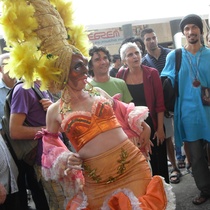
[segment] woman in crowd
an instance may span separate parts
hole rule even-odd
[[[151,160],[150,161],[152,169],[153,175],[160,175],[164,177],[167,183],[169,183],[167,160],[166,144],[164,140],[165,138],[163,120],[165,110],[162,86],[157,70],[143,65],[141,64],[141,60],[142,56],[139,47],[134,43],[129,42],[122,45],[120,49],[120,53],[122,61],[127,67],[126,69],[122,69],[118,72],[116,77],[124,79],[132,96],[134,104],[137,106],[147,106],[149,109],[149,117],[145,120],[151,128],[151,139],[154,146],[152,148],[152,153],[150,156]]]

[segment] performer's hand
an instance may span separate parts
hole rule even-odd
[[[78,153],[71,153],[68,157],[67,159],[66,168],[64,172],[64,175],[66,176],[69,174],[67,173],[71,171],[71,169],[82,170],[83,170],[82,165],[82,161]]]
[[[78,153],[73,153],[69,155],[67,161],[67,168],[74,169],[82,170],[81,164],[82,166],[82,161]]]
[[[51,100],[44,98],[39,101],[41,103],[44,110],[45,111],[47,111],[48,107],[53,103]]]

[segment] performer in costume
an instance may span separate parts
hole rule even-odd
[[[37,78],[42,81],[42,89],[47,88],[55,92],[62,91],[61,99],[50,106],[47,112],[47,128],[36,135],[43,136],[42,172],[45,179],[55,179],[62,183],[70,199],[66,209],[82,209],[86,210],[107,209],[142,209],[146,210],[175,209],[175,199],[170,186],[164,182],[163,178],[159,176],[152,177],[148,163],[141,151],[130,141],[123,129],[133,130],[139,138],[141,144],[150,145],[149,135],[146,135],[148,128],[144,121],[148,114],[148,107],[136,107],[131,104],[125,104],[109,96],[98,88],[87,87],[87,60],[84,46],[87,42],[78,36],[88,36],[81,29],[73,25],[70,19],[64,19],[65,15],[73,12],[64,10],[72,5],[67,2],[42,0],[19,0],[12,2],[4,0],[2,23],[13,20],[9,27],[16,26],[13,32],[5,26],[6,42],[12,57],[7,69],[13,69],[13,72],[9,72],[11,76],[23,77],[25,81],[25,88],[30,87]],[[76,153],[70,152],[59,138],[59,131],[64,131],[76,150]],[[28,17],[30,21],[16,25],[17,19]],[[123,126],[118,122],[127,116]],[[16,69],[8,67],[15,64]],[[29,12],[24,16],[25,11]]]

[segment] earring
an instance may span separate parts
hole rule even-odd
[[[87,84],[84,90],[90,92],[88,93],[92,93],[93,89],[93,85],[91,83],[87,82]]]
[[[70,103],[71,99],[71,97],[69,91],[68,86],[65,86],[65,87],[62,93],[61,98],[62,101],[67,104],[68,103]]]
[[[60,111],[61,114],[67,114],[65,113],[71,111],[71,102],[70,104],[71,100],[71,97],[67,86],[66,86],[63,91],[61,97],[62,103],[63,101]]]
[[[87,82],[87,84],[84,90],[87,91],[88,91],[89,95],[92,96],[100,96],[100,93],[95,89],[91,83]]]

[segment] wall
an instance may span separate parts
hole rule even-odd
[[[111,29],[108,29],[92,31],[89,33],[91,33],[89,37],[93,45],[101,45],[107,47],[111,54],[115,54],[118,53],[118,50],[121,43],[124,39],[123,35],[123,31],[122,28],[115,28]],[[171,45],[172,43],[172,37],[171,33],[170,24],[168,23],[161,23],[159,24],[150,24],[146,25],[132,26],[134,36],[140,36],[141,31],[145,28],[150,27],[154,29],[157,35],[159,43],[166,43]],[[116,30],[119,31],[120,36],[116,39],[111,38],[110,37],[110,42],[106,41],[109,39],[107,36],[107,33],[111,34],[111,33]],[[101,36],[99,39],[99,34],[101,34]],[[96,39],[92,38],[94,37],[98,38]],[[106,38],[105,36],[106,33]],[[113,40],[112,42],[111,39]]]
[[[165,47],[171,48],[175,48],[176,47],[174,43],[174,37],[172,36],[172,32],[170,22],[165,22],[167,23],[161,23],[142,25],[132,26],[133,30],[133,35],[136,36],[140,36],[141,31],[145,28],[153,28],[157,35],[159,44]],[[125,38],[123,38],[123,33],[122,28],[115,28],[111,29],[107,29],[103,30],[92,31],[93,34],[97,32],[98,34],[99,32],[101,33],[108,30],[119,30],[120,36],[120,38],[116,41],[118,42],[109,42],[109,44],[101,42],[101,44],[98,39],[98,43],[97,43],[92,40],[93,46],[94,44],[99,45],[101,45],[107,47],[111,54],[115,54],[119,52],[118,51],[121,41]],[[204,22],[203,20],[204,30],[204,42],[207,31],[207,20],[205,20]],[[185,43],[185,37],[181,36],[180,35],[178,39],[181,39],[180,44],[179,42],[178,46],[186,44]]]

